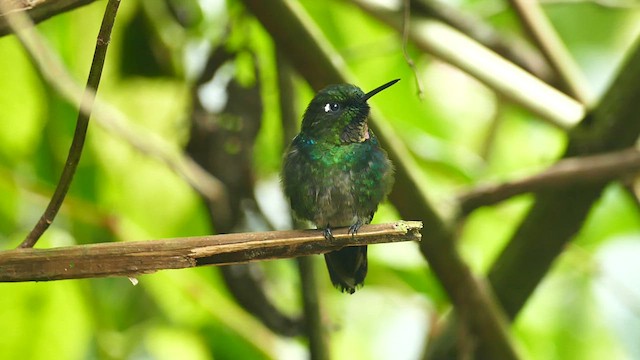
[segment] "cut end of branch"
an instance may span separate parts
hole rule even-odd
[[[406,233],[410,233],[416,237],[415,241],[420,241],[422,237],[420,231],[423,227],[423,223],[420,221],[399,221],[394,224],[394,228],[398,229],[399,231],[403,231]]]

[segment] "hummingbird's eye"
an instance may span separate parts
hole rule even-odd
[[[326,113],[333,112],[340,110],[340,104],[336,103],[327,103],[326,105],[325,103],[324,109]]]

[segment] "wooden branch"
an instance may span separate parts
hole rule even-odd
[[[25,12],[32,19],[34,23],[38,23],[58,14],[75,9],[76,8],[91,3],[96,0],[0,0],[3,6],[7,8],[12,8],[16,12]],[[12,33],[12,29],[6,19],[6,12],[0,10],[0,37]]]
[[[0,282],[43,281],[118,276],[130,277],[166,269],[176,269],[207,265],[222,265],[272,259],[288,258],[321,253],[337,250],[343,247],[416,240],[421,240],[422,223],[415,221],[400,221],[393,223],[363,226],[355,237],[348,234],[346,228],[336,229],[333,233],[336,241],[327,241],[319,230],[301,230],[243,233],[129,242],[104,243],[45,249],[22,248],[0,252]]]
[[[493,185],[485,185],[475,188],[459,197],[460,207],[463,214],[467,214],[479,207],[494,204],[520,194],[548,189],[556,189],[579,184],[597,183],[611,180],[640,171],[640,151],[633,148],[621,151],[589,156],[569,158],[560,161],[545,171],[526,178]]]

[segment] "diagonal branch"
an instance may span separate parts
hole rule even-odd
[[[393,223],[362,226],[356,236],[349,235],[346,228],[334,230],[335,241],[327,241],[319,230],[304,230],[240,233],[147,241],[105,243],[45,249],[17,249],[0,252],[0,282],[41,281],[117,276],[135,276],[166,269],[176,269],[207,265],[224,265],[262,260],[296,257],[334,251],[346,246],[355,246],[404,241],[419,241],[421,237],[422,222],[413,221],[400,221]]]
[[[519,17],[525,30],[529,35],[560,79],[563,83],[563,87],[568,94],[584,104],[589,104],[592,99],[586,79],[562,42],[549,20],[544,13],[538,1],[526,0],[509,0],[516,13]]]
[[[429,17],[443,22],[468,36],[479,43],[549,84],[556,86],[557,77],[544,58],[537,52],[525,44],[520,38],[503,33],[482,19],[464,11],[456,6],[440,0],[411,0],[414,15]]]
[[[99,85],[114,22],[121,0],[109,0],[98,35],[94,54],[81,106],[88,111],[79,111],[74,135],[62,173],[54,193],[45,211],[37,223],[19,247],[24,248],[33,247],[55,218],[62,204],[70,186],[81,157],[95,96]],[[18,31],[17,36],[21,38],[21,42],[25,42],[22,33]],[[8,16],[11,26],[16,26],[12,21],[12,16]]]
[[[162,162],[170,169],[180,176],[219,209],[218,217],[225,217],[230,216],[227,210],[227,196],[222,182],[207,172],[194,161],[165,140],[137,127],[121,113],[93,94],[95,101],[93,109],[93,120],[100,126],[109,132],[123,139],[135,149],[146,155]],[[82,94],[82,88],[72,77],[62,63],[57,53],[50,48],[42,36],[35,31],[27,30],[33,29],[33,25],[26,15],[21,12],[5,13],[6,17],[12,21],[12,27],[19,36],[22,44],[33,60],[34,64],[45,80],[65,99],[78,108],[81,113],[90,114],[92,110],[85,102],[81,102]],[[86,93],[93,93],[92,88],[86,88]],[[4,4],[0,1],[0,8]]]

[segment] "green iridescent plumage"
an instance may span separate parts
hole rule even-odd
[[[313,222],[319,229],[323,229],[326,239],[332,240],[331,228],[349,226],[349,232],[355,235],[360,226],[370,222],[379,204],[390,191],[393,181],[393,169],[385,151],[381,149],[377,139],[368,126],[367,120],[369,113],[368,98],[399,81],[394,80],[366,94],[356,86],[348,84],[332,85],[318,92],[309,105],[304,115],[300,133],[294,138],[285,156],[282,173],[282,179],[284,190],[297,217]],[[346,248],[324,255],[333,285],[352,294],[363,282],[367,271],[367,246]]]

